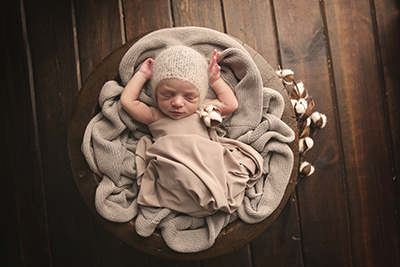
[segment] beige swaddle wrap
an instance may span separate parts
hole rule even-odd
[[[161,207],[166,207],[176,211],[182,212],[191,216],[200,217],[211,215],[220,210],[229,213],[236,211],[242,203],[245,189],[253,186],[261,176],[262,172],[263,159],[260,154],[250,146],[236,140],[219,137],[214,128],[207,128],[203,120],[196,113],[176,121],[168,117],[149,125],[152,136],[146,136],[141,139],[136,150],[136,164],[139,189],[138,202],[142,206]]]

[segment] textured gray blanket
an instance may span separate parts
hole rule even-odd
[[[182,27],[158,30],[145,36],[132,46],[123,57],[119,69],[122,85],[113,80],[105,83],[100,93],[99,102],[102,111],[96,115],[87,126],[82,145],[82,150],[90,167],[101,179],[96,192],[95,204],[100,215],[113,222],[126,222],[136,218],[135,226],[138,234],[144,236],[150,236],[156,228],[160,229],[166,244],[173,250],[185,253],[198,252],[211,247],[222,228],[237,218],[251,224],[257,223],[267,218],[278,206],[283,196],[290,177],[293,164],[293,154],[287,143],[294,141],[294,132],[280,120],[284,109],[283,97],[275,90],[264,87],[258,68],[245,48],[235,40],[227,35],[210,29],[195,27]],[[124,87],[144,60],[155,56],[169,45],[189,45],[208,58],[214,49],[221,51],[220,64],[222,68],[221,75],[234,91],[239,101],[239,109],[223,120],[223,125],[229,137],[250,145],[261,153],[264,159],[263,178],[253,187],[246,190],[244,202],[233,215],[222,212],[203,218],[195,218],[164,208],[154,208],[142,207],[137,204],[136,199],[139,190],[136,182],[135,157],[135,148],[140,138],[149,132],[147,127],[133,120],[121,107],[119,99]],[[155,105],[150,88],[147,83],[138,98],[149,105]],[[208,98],[215,98],[210,88]]]

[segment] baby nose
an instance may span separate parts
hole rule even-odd
[[[179,107],[177,108],[182,107],[183,107],[184,103],[183,99],[181,97],[177,97],[173,100],[172,105],[175,107]]]

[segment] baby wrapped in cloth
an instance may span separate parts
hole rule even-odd
[[[82,150],[90,167],[101,179],[97,189],[95,202],[97,210],[104,218],[116,222],[127,222],[136,217],[135,226],[137,233],[143,236],[150,236],[155,229],[159,228],[166,243],[171,248],[180,252],[197,252],[211,247],[219,233],[228,223],[239,218],[248,223],[257,223],[268,217],[278,206],[286,189],[293,165],[293,154],[288,145],[294,138],[294,132],[280,120],[284,107],[283,97],[274,90],[264,87],[262,79],[257,67],[251,57],[243,46],[229,36],[213,30],[195,27],[185,27],[160,30],[147,35],[132,46],[122,59],[119,70],[122,85],[115,81],[106,82],[100,93],[99,102],[102,111],[94,117],[87,127],[82,145]],[[174,45],[185,45],[193,48],[205,56],[210,55],[214,49],[221,51],[220,64],[222,68],[221,75],[234,91],[239,103],[238,110],[224,119],[222,124],[231,139],[238,140],[253,147],[263,158],[263,175],[254,186],[245,191],[243,200],[236,211],[232,213],[219,211],[202,219],[165,208],[157,208],[137,205],[138,191],[135,155],[139,140],[144,136],[149,134],[148,128],[134,121],[122,108],[119,102],[119,98],[125,86],[143,61],[149,57],[153,58],[167,47]],[[139,99],[151,106],[156,106],[148,83],[140,94]],[[273,87],[282,86],[271,75],[264,84]],[[208,98],[215,98],[210,89]]]
[[[250,146],[236,140],[219,137],[214,129],[208,129],[195,111],[197,103],[193,107],[184,118],[175,119],[168,116],[149,125],[152,136],[144,136],[138,144],[136,151],[136,164],[139,189],[138,201],[140,205],[155,207],[164,207],[196,217],[211,215],[220,210],[230,213],[234,212],[242,202],[245,188],[253,186],[261,176],[263,160],[259,153]],[[172,78],[181,81],[189,82],[198,93],[198,101],[202,104],[209,89],[209,82],[208,65],[204,57],[195,50],[187,46],[170,46],[158,54],[152,66],[153,74],[151,81],[154,99],[158,98],[155,90],[159,90],[169,98],[173,93],[169,90],[156,89],[162,82]],[[162,105],[167,113],[176,109],[176,104]],[[209,101],[202,105],[210,105]],[[227,85],[226,90],[232,91]],[[183,91],[184,96],[189,91]],[[183,107],[179,101],[179,108]]]

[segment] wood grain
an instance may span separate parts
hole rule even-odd
[[[172,17],[170,5],[170,0],[156,0],[152,1],[144,0],[125,0],[123,2],[124,22],[126,30],[126,37],[127,41],[131,40],[137,37],[162,28],[168,28],[173,26]]]
[[[78,89],[77,84],[74,44],[72,30],[71,1],[36,1],[25,3],[27,31],[31,50],[32,60],[34,95],[30,96],[36,100],[39,139],[41,158],[41,165],[43,172],[45,194],[51,256],[51,261],[55,263],[61,263],[65,266],[80,262],[88,265],[95,256],[86,249],[92,241],[89,237],[92,230],[89,225],[80,225],[79,222],[92,220],[90,214],[85,206],[73,180],[69,162],[66,143],[69,118]],[[80,226],[84,226],[83,230]]]
[[[315,110],[327,115],[328,121],[327,126],[312,137],[314,141],[314,146],[301,161],[308,161],[316,167],[316,172],[310,177],[301,179],[297,187],[301,227],[301,236],[304,253],[304,261],[307,266],[324,266],[328,265],[347,266],[351,265],[351,252],[348,245],[349,231],[348,227],[346,193],[343,186],[346,182],[342,164],[344,159],[339,145],[341,141],[335,119],[335,96],[330,84],[329,56],[325,47],[325,36],[323,18],[318,2],[305,0],[300,1],[274,1],[279,38],[280,50],[282,54],[282,67],[292,69],[295,74],[296,82],[304,82],[305,87],[316,104]],[[324,250],[329,246],[335,247],[329,251]]]
[[[0,164],[2,172],[2,182],[0,196],[0,266],[49,266],[51,262],[51,252],[49,248],[49,237],[46,213],[46,206],[40,158],[40,149],[37,142],[37,127],[35,117],[35,106],[31,94],[30,74],[32,70],[30,66],[30,56],[28,52],[24,19],[19,2],[14,1],[0,11],[0,23],[2,27],[2,37],[0,53],[1,63],[0,77],[1,83],[0,99],[1,103],[0,114],[1,127],[0,134],[0,151],[2,152]]]
[[[74,0],[73,4],[76,23],[76,31],[79,57],[80,75],[83,83],[96,66],[107,56],[123,44],[123,37],[121,33],[121,29],[120,16],[118,0],[109,1],[105,0],[99,1],[92,0],[86,1],[78,1]]]
[[[375,1],[374,14],[376,17],[376,33],[378,39],[376,44],[378,51],[378,60],[381,65],[381,73],[384,90],[382,93],[384,94],[383,98],[387,101],[387,116],[390,123],[390,130],[389,137],[393,143],[392,150],[394,163],[393,178],[395,188],[397,195],[397,214],[399,214],[400,200],[399,194],[400,190],[400,184],[398,180],[400,176],[400,89],[400,65],[397,63],[400,62],[400,54],[398,51],[398,44],[400,41],[400,7],[398,2],[394,1]]]
[[[297,202],[295,193],[292,194],[282,211],[272,225],[251,243],[253,262],[253,266],[257,267],[270,266],[304,266],[301,246],[302,242],[302,238],[300,232],[297,215]]]
[[[194,26],[205,27],[213,29],[222,32],[224,32],[223,18],[221,10],[221,6],[219,1],[207,0],[172,0],[172,8],[174,24],[175,27],[184,26]]]
[[[89,75],[108,55],[121,46],[125,38],[122,34],[121,27],[121,18],[119,2],[118,0],[112,1],[75,1],[73,6],[76,23],[76,36],[78,47],[79,65],[78,80],[81,76],[82,82],[86,80]],[[101,225],[98,220],[92,221],[80,220],[80,228],[91,227],[93,230],[90,239],[94,240],[86,250],[92,250],[93,255],[100,254],[109,255],[100,262],[97,256],[92,259],[92,265],[97,266],[102,263],[105,266],[115,265],[120,266],[129,266],[132,261],[134,261],[142,266],[147,266],[148,256],[145,254],[122,242]],[[110,77],[104,74],[104,78],[114,79],[116,77]]]
[[[241,267],[252,266],[251,251],[250,244],[248,244],[235,251],[219,257],[211,259],[207,259],[202,261],[203,266],[212,267]]]
[[[255,1],[251,4],[244,2],[246,1],[222,0],[223,4],[226,28],[226,32],[244,42],[254,49],[276,70],[281,63],[280,62],[277,47],[277,38],[276,33],[274,11],[270,1]]]
[[[338,108],[345,160],[345,169],[347,176],[348,197],[351,203],[349,212],[351,227],[352,249],[354,254],[353,261],[356,266],[399,266],[399,258],[390,256],[398,253],[398,239],[392,234],[396,231],[395,206],[395,200],[390,152],[391,143],[387,137],[386,127],[389,123],[385,120],[384,101],[381,92],[382,91],[375,45],[370,3],[369,1],[325,1],[325,5],[330,43],[332,54],[332,61],[338,100]]]

